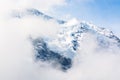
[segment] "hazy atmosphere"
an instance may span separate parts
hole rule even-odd
[[[120,34],[120,1],[118,0],[61,0],[0,0],[0,80],[120,80]]]

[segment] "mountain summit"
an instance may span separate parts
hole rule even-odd
[[[59,20],[49,16],[43,13],[36,9],[28,9],[22,12],[18,12],[14,13],[14,17],[21,18],[28,15],[34,16],[42,18],[46,20],[51,20],[51,19],[56,21],[57,23],[61,25],[61,29],[59,30],[58,37],[54,39],[46,38],[40,36],[40,38],[34,39],[32,41],[33,47],[35,51],[35,57],[37,61],[39,61],[43,62],[48,63],[53,66],[58,66],[60,70],[66,71],[71,68],[73,63],[73,59],[76,55],[78,51],[82,49],[81,47],[85,45],[90,47],[92,46],[90,41],[93,37],[95,39],[93,39],[97,45],[97,48],[95,48],[100,50],[103,49],[109,50],[107,49],[112,49],[112,46],[116,46],[116,47],[120,48],[120,39],[116,36],[114,35],[112,31],[109,30],[104,28],[98,27],[90,23],[84,21],[80,21],[76,19],[68,20],[70,21]],[[87,44],[83,44],[83,43],[85,40],[89,40],[85,43]],[[90,39],[90,40],[87,38],[85,37],[89,37]],[[85,47],[86,49],[87,51],[87,47]],[[91,36],[92,34],[92,38]]]

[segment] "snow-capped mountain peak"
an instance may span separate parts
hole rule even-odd
[[[76,19],[72,19],[74,20],[71,20],[64,24],[63,33],[63,34],[67,33],[68,34],[69,32],[69,36],[73,35],[72,36],[74,35],[76,38],[80,38],[81,37],[83,33],[92,33],[94,36],[96,33],[96,37],[97,37],[101,36],[102,38],[102,36],[115,41],[117,43],[115,44],[120,44],[119,41],[120,43],[120,39],[116,36],[114,35],[112,31],[109,30],[104,28],[98,27],[88,22],[82,21],[81,22]]]
[[[60,29],[56,38],[50,39],[50,37],[46,39],[46,38],[40,36],[40,38],[34,39],[32,40],[34,51],[35,49],[35,56],[38,61],[51,62],[54,64],[58,64],[62,67],[59,67],[63,70],[66,70],[72,67],[72,60],[77,53],[78,48],[81,48],[81,44],[84,39],[85,36],[86,38],[85,34],[90,34],[94,36],[98,46],[101,48],[108,49],[112,46],[114,45],[118,47],[120,47],[120,39],[116,36],[114,35],[112,31],[109,30],[104,28],[98,27],[90,23],[84,21],[80,21],[76,19],[75,18],[68,21],[67,21],[56,19],[47,15],[43,13],[38,10],[34,9],[28,9],[24,11],[19,13],[20,12],[15,13],[14,16],[15,17],[20,18],[20,19],[25,16],[28,15],[34,16],[42,18],[46,20],[50,20],[50,19],[54,20],[59,24],[61,25]],[[91,36],[90,38],[92,38]]]

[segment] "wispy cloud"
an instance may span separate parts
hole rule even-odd
[[[29,8],[34,8],[38,9],[42,11],[46,11],[50,10],[55,6],[59,6],[67,4],[66,3],[66,1],[64,0],[2,0],[4,1],[0,1],[0,8],[2,12],[3,10],[6,11],[4,10],[15,9]]]
[[[66,4],[66,1],[62,0],[1,0],[0,3],[0,80],[120,80],[120,75],[119,77],[120,71],[120,52],[118,48],[113,46],[113,48],[107,51],[107,50],[96,51],[96,46],[98,49],[98,46],[94,37],[90,34],[86,34],[82,41],[81,46],[76,55],[73,61],[73,67],[67,72],[63,72],[59,70],[57,70],[49,66],[48,64],[40,62],[35,64],[33,56],[34,55],[33,48],[31,44],[28,39],[29,36],[35,37],[35,38],[40,36],[51,37],[56,37],[56,33],[60,31],[59,30],[60,25],[58,24],[53,20],[46,21],[44,19],[33,16],[27,16],[20,19],[15,18],[11,17],[10,12],[14,10],[22,10],[28,8],[35,8],[46,12],[53,8],[57,5],[60,6]],[[94,1],[92,0],[84,0],[87,1]],[[39,66],[42,64],[44,64],[44,66]],[[77,0],[78,2],[81,0]]]

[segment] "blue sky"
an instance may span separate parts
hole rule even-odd
[[[120,36],[120,32],[119,34],[120,28],[120,0],[67,0],[67,5],[64,5],[66,6],[56,8],[59,15],[60,16],[65,15],[63,14],[69,15],[73,18],[75,17],[80,20],[84,20],[90,22],[91,22],[96,25],[98,26],[107,28],[113,31],[116,35]]]
[[[60,65],[55,64],[55,68],[50,62],[49,64],[36,61],[34,55],[36,55],[36,51],[34,51],[34,45],[32,45],[32,41],[43,37],[48,38],[50,38],[52,42],[48,44],[50,49],[54,51],[52,48],[60,48],[60,52],[64,52],[64,50],[66,51],[68,47],[62,50],[61,51],[63,45],[64,48],[64,43],[65,43],[66,46],[68,39],[68,44],[71,39],[64,37],[67,39],[65,42],[60,43],[61,45],[55,40],[59,40],[59,36],[58,39],[57,39],[58,31],[59,33],[60,26],[53,21],[47,21],[39,17],[34,17],[29,15],[25,17],[19,18],[13,17],[14,14],[23,16],[27,14],[26,9],[30,9],[33,8],[37,9],[46,14],[52,14],[49,16],[52,16],[59,19],[62,18],[62,19],[67,15],[80,20],[84,20],[92,23],[98,26],[103,27],[110,29],[116,34],[120,36],[119,32],[120,30],[120,22],[119,24],[120,18],[120,1],[114,0],[80,0],[67,0],[67,3],[62,0],[0,0],[0,80],[90,80],[88,79],[95,80],[120,80],[120,52],[118,48],[110,43],[111,44],[109,48],[107,50],[107,46],[103,51],[101,46],[100,48],[97,43],[93,36],[89,35],[90,34],[84,36],[83,40],[79,41],[83,43],[81,43],[79,49],[75,52],[77,53],[72,62],[73,62],[73,66],[70,70],[65,72],[59,71],[60,67]],[[54,5],[54,10],[53,8]]]

